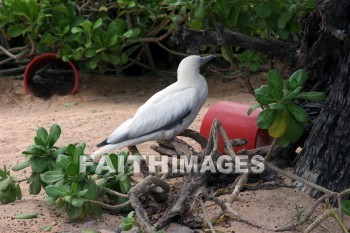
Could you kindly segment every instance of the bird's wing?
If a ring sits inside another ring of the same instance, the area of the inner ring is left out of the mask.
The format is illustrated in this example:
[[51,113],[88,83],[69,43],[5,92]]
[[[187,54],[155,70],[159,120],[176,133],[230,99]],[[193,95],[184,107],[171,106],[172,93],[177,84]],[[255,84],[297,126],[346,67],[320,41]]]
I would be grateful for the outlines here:
[[164,90],[158,93],[150,99],[143,105],[140,107],[133,118],[125,122],[116,129],[108,138],[105,142],[100,144],[100,146],[108,144],[114,144],[131,139],[139,137],[162,130],[170,129],[181,123],[191,112],[193,108],[198,102],[197,91],[195,88],[187,88],[174,90],[174,88],[169,90]]

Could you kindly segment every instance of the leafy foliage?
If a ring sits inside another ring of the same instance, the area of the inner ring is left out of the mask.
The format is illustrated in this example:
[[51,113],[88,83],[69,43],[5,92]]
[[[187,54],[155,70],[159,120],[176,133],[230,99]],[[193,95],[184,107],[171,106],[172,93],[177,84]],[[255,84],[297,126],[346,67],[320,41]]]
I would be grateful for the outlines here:
[[237,54],[237,58],[240,63],[239,62],[239,67],[241,68],[245,68],[251,71],[251,72],[255,72],[259,70],[260,67],[264,60],[263,56],[258,53],[247,50],[239,54]]
[[350,216],[350,200],[345,200],[341,202],[341,209],[343,213],[349,216]]
[[[132,164],[128,159],[128,153],[124,152],[117,154],[104,155],[112,162],[113,173],[102,169],[101,173],[97,168],[98,164],[89,160],[85,165],[81,161],[87,162],[84,152],[86,144],[75,145],[71,144],[67,146],[59,147],[54,147],[61,134],[61,128],[55,124],[51,126],[49,132],[42,127],[38,128],[37,133],[34,139],[35,144],[31,145],[27,150],[22,153],[27,157],[25,161],[13,167],[13,171],[19,171],[31,165],[32,173],[28,180],[30,186],[29,190],[31,194],[38,194],[43,186],[47,195],[49,205],[55,204],[56,207],[61,209],[68,214],[69,218],[74,219],[81,219],[90,214],[97,219],[101,217],[101,203],[99,199],[104,197],[105,193],[102,189],[105,187],[121,193],[128,194],[132,184],[130,176],[134,173]],[[19,186],[13,178],[9,176],[9,172],[5,169],[0,171],[0,203],[6,203],[14,201],[21,198],[21,192]],[[118,204],[125,203],[129,199],[117,197],[107,194],[108,199]],[[130,211],[132,206],[126,206],[121,211]],[[100,181],[98,186],[95,181],[96,175]]]
[[[191,29],[208,29],[217,30],[217,26],[221,27],[225,30],[229,30],[242,33],[246,35],[267,38],[274,38],[286,41],[299,41],[298,35],[301,30],[301,27],[298,21],[300,17],[313,10],[316,3],[312,0],[254,0],[247,1],[243,0],[211,0],[207,1],[191,0],[180,1],[172,0],[169,5],[178,8],[178,15],[188,15],[188,19],[184,24]],[[261,64],[264,60],[261,54],[258,58],[257,54],[250,51],[243,51],[238,48],[233,48],[225,45],[221,47],[221,53],[226,60],[230,61],[229,56],[234,57],[234,53],[240,63],[240,67],[244,67],[254,72],[258,70]]]
[[22,198],[22,195],[20,187],[18,183],[15,179],[11,176],[9,170],[8,172],[5,165],[4,168],[0,170],[0,203],[2,204],[6,204],[12,202],[14,202],[16,199],[19,200]]
[[258,127],[262,129],[268,129],[270,136],[277,138],[277,142],[282,145],[287,145],[288,143],[297,141],[303,133],[305,125],[309,119],[309,117],[305,110],[293,102],[296,99],[301,99],[313,101],[320,101],[325,99],[325,94],[320,92],[301,92],[303,84],[307,81],[308,77],[306,72],[302,69],[295,71],[286,82],[277,70],[270,70],[267,75],[267,85],[264,85],[255,90],[255,94],[258,104],[251,107],[248,112],[248,116],[255,108],[264,107],[263,111],[259,114],[257,122]]
[[85,61],[86,68],[92,70],[98,69],[102,73],[109,69],[113,70],[117,70],[127,63],[129,58],[134,52],[138,50],[142,52],[141,48],[142,42],[138,42],[139,38],[150,36],[157,36],[161,30],[168,30],[167,25],[174,20],[178,20],[166,7],[162,7],[163,2],[155,1],[150,1],[146,3],[135,1],[129,1],[121,0],[115,1],[107,7],[104,1],[92,2],[84,9],[77,9],[75,1],[61,0],[57,1],[19,0],[4,0],[3,5],[0,9],[0,26],[10,39],[15,38],[22,40],[24,44],[32,43],[35,47],[37,53],[49,51],[57,51],[59,56],[65,61],[70,60]]
[[135,225],[136,225],[136,218],[135,213],[136,212],[132,211],[127,215],[128,216],[122,219],[122,223],[118,226],[124,231],[128,231],[132,229],[131,228]]
[[13,171],[18,171],[23,169],[31,165],[32,173],[28,180],[30,186],[29,190],[31,194],[35,195],[40,193],[42,185],[43,187],[46,184],[42,182],[40,178],[40,174],[49,171],[57,169],[56,159],[58,155],[65,152],[67,148],[65,147],[58,148],[54,146],[61,134],[61,127],[55,124],[51,126],[49,133],[46,129],[40,127],[37,131],[37,133],[34,139],[34,144],[32,145],[25,151],[23,153],[26,157],[25,161],[17,165],[12,168]]
[[[249,36],[254,36],[279,39],[287,41],[297,41],[301,28],[298,21],[300,17],[314,9],[315,3],[311,0],[253,0],[249,1],[237,0],[212,0],[206,1],[194,0],[130,1],[122,0],[112,1],[109,5],[104,1],[90,1],[85,8],[76,7],[82,1],[59,0],[55,1],[41,0],[4,0],[0,12],[0,30],[4,31],[5,38],[13,39],[17,43],[22,40],[23,45],[30,45],[37,53],[49,51],[57,51],[60,57],[65,61],[70,60],[83,61],[85,68],[102,72],[108,71],[121,70],[134,58],[140,58],[145,51],[145,47],[148,42],[139,39],[151,38],[156,40],[173,29],[186,18],[185,25],[193,29],[216,29],[217,24],[226,29],[243,33]],[[255,72],[264,60],[262,56],[252,52],[227,46],[222,46],[218,48],[211,46],[205,46],[204,50],[208,52],[221,52],[225,58],[232,63],[232,58],[236,57],[243,67]],[[174,46],[166,35],[167,41],[161,42],[165,45]],[[28,53],[30,49],[25,49],[22,53]]]

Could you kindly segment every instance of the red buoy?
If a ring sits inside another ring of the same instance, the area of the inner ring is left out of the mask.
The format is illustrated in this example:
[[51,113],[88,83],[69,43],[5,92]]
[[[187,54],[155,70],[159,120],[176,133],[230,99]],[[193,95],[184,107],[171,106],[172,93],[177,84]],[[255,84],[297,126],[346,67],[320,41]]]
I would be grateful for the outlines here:
[[[230,140],[238,138],[245,138],[248,142],[245,146],[235,147],[235,152],[236,152],[242,149],[253,149],[262,146],[268,145],[272,143],[272,138],[268,134],[267,130],[262,130],[257,127],[257,121],[258,115],[261,110],[254,110],[250,116],[247,115],[247,112],[250,106],[228,101],[220,101],[212,106],[208,111],[204,117],[200,129],[200,133],[207,138],[209,137],[210,129],[214,120],[216,119],[220,121],[228,136]],[[220,152],[224,154],[224,149],[223,140],[221,135],[219,135],[219,148]]]

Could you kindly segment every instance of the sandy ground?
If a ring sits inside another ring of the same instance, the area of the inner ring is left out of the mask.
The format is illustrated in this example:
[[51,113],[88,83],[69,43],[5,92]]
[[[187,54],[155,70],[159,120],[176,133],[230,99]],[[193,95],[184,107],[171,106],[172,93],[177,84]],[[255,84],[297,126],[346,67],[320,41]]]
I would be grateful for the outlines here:
[[[154,93],[175,81],[175,76],[169,76],[165,78],[161,75],[141,78],[96,76],[89,74],[82,74],[82,79],[78,94],[71,96],[53,96],[47,101],[26,94],[21,82],[0,78],[0,168],[4,165],[10,168],[25,158],[20,153],[33,143],[33,138],[38,127],[48,128],[55,123],[60,125],[63,133],[57,145],[84,142],[88,144],[86,152],[92,152],[96,149],[94,145],[104,139],[119,124],[134,114],[138,107]],[[120,222],[121,216],[116,213],[104,213],[100,222],[91,219],[84,222],[72,223],[68,221],[66,217],[54,208],[48,208],[43,190],[38,196],[32,196],[28,194],[28,184],[22,183],[21,185],[24,195],[22,200],[8,205],[0,205],[0,232],[42,232],[41,228],[47,225],[52,226],[51,232],[80,232],[88,227],[98,229],[102,232],[114,232]],[[289,188],[279,188],[272,190],[263,190],[247,191],[240,194],[238,201],[234,203],[234,208],[244,216],[258,223],[270,228],[280,227],[296,220],[297,209],[304,211],[313,204],[313,200],[304,194]],[[225,83],[218,77],[212,77],[208,79],[209,91],[209,97],[200,113],[190,128],[199,131],[202,118],[210,106],[220,100],[226,100],[235,101],[240,103],[253,104],[254,100],[247,92],[243,80],[239,79]],[[267,232],[233,220],[218,224],[215,228],[223,232],[250,233]],[[334,220],[328,220],[314,232],[337,232],[338,228]],[[17,220],[13,218],[16,213],[27,213],[29,212],[39,212],[38,218],[29,220]],[[17,178],[25,178],[31,172],[27,169],[16,173],[12,172]],[[145,143],[139,147],[140,151],[146,153],[150,152],[149,143]],[[264,82],[263,78],[252,78],[255,88]],[[217,212],[218,208],[210,207],[209,211],[212,216]],[[302,231],[308,224],[304,224],[297,230]],[[318,213],[322,210],[321,206]]]

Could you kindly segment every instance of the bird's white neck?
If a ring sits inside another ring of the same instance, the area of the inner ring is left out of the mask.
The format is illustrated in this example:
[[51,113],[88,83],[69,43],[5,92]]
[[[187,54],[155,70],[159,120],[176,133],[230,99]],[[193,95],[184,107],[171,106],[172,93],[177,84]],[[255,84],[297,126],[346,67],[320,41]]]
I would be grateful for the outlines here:
[[178,70],[177,78],[179,82],[188,83],[196,83],[198,80],[197,76],[201,76],[199,72],[199,69],[187,69],[185,70]]

